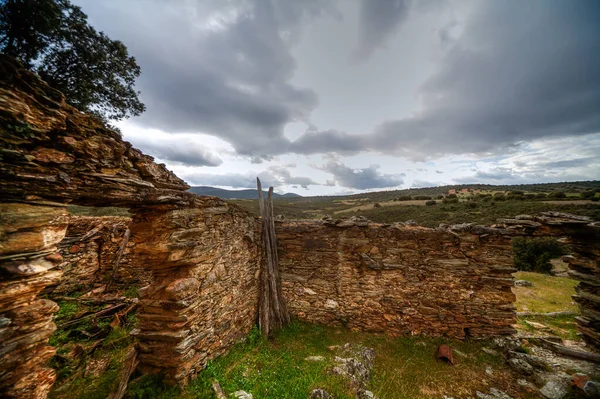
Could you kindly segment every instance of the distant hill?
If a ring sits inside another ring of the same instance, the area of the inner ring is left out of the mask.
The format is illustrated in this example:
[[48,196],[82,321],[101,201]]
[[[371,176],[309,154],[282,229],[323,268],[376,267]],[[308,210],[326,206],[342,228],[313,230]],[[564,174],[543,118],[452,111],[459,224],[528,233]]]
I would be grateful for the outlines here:
[[[253,189],[237,190],[230,190],[207,186],[193,186],[187,191],[189,191],[201,196],[215,196],[224,199],[257,199],[257,190]],[[274,193],[273,198],[292,198],[301,197],[300,195],[292,193],[280,194]],[[263,191],[264,196],[267,197],[267,192]]]

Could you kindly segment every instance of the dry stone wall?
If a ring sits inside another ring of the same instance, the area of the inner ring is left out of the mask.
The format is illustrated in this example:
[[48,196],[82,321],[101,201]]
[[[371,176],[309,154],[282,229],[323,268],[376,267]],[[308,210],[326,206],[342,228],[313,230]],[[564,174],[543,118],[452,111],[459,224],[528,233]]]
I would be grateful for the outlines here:
[[56,372],[45,364],[56,351],[47,345],[48,339],[56,328],[51,318],[59,308],[54,302],[36,297],[46,286],[57,283],[61,277],[61,272],[56,268],[62,259],[57,250],[57,245],[65,235],[67,227],[67,216],[65,208],[22,204],[0,203],[0,398],[45,398],[56,378]]
[[372,223],[360,219],[343,221],[285,221],[276,225],[284,293],[289,302],[290,311],[302,320],[327,325],[344,325],[362,331],[384,332],[392,335],[421,334],[434,336],[443,335],[458,338],[488,336],[513,333],[512,325],[515,321],[515,297],[511,290],[514,272],[510,240],[511,232],[501,229],[466,226],[435,229],[398,224],[390,225]]
[[162,207],[146,208],[135,213],[131,227],[139,262],[153,274],[153,283],[139,292],[141,309],[138,315],[138,328],[132,333],[139,338],[140,366],[144,372],[162,372],[169,381],[185,384],[205,367],[207,361],[226,352],[230,346],[244,338],[257,320],[259,266],[261,261],[260,240],[256,220],[241,209],[216,198],[205,197],[197,199],[193,209],[166,209]]
[[[63,277],[57,286],[52,288],[53,293],[64,293],[76,291],[87,292],[93,289],[103,290],[112,274],[115,261],[126,230],[131,225],[131,218],[110,216],[97,217],[81,216],[69,216],[66,238],[59,244],[59,251],[63,258],[59,267],[63,272]],[[113,281],[114,285],[140,287],[150,284],[151,280],[151,272],[142,267],[140,263],[134,259],[135,245],[134,241],[129,241],[122,255]]]

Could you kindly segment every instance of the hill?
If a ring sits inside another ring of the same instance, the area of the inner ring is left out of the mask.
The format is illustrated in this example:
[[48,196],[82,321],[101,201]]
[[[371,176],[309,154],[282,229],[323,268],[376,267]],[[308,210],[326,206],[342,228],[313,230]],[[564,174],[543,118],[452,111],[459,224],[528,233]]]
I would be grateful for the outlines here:
[[[187,191],[189,191],[201,196],[215,196],[224,199],[257,199],[257,189],[234,190],[230,190],[207,186],[193,186]],[[300,195],[292,193],[280,194],[274,193],[273,198],[292,198],[301,197]],[[263,191],[265,198],[268,192]]]

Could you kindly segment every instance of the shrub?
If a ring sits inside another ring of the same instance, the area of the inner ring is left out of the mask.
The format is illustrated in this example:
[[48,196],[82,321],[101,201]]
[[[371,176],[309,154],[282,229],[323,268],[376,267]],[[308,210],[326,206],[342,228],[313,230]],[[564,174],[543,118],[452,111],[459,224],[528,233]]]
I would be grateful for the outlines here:
[[545,193],[537,193],[536,196],[536,198],[540,199],[544,199],[547,198],[547,194]]
[[583,199],[590,199],[594,197],[595,195],[595,191],[591,190],[590,191],[586,191],[581,193],[580,196]]
[[477,208],[478,206],[479,205],[475,202],[468,202],[467,205],[469,208]]
[[429,196],[419,195],[420,196],[415,196],[414,199],[417,200],[429,200],[433,199]]
[[396,201],[408,201],[412,199],[411,196],[401,196],[394,199]]
[[600,197],[595,196],[595,197],[590,198],[591,201],[596,202],[600,201]]
[[429,206],[436,205],[437,202],[434,200],[429,200],[427,201],[426,201],[425,205]]
[[437,198],[439,200],[441,200],[445,197],[442,195],[438,195]]
[[514,262],[517,269],[523,271],[529,271],[543,273],[550,273],[552,266],[549,260],[554,259],[566,254],[566,248],[555,239],[550,237],[537,237],[533,238],[527,237],[517,237],[513,239],[512,244],[514,255]]
[[453,203],[458,203],[459,201],[457,197],[452,198],[451,199],[449,195],[448,197],[443,199],[442,201],[444,204]]
[[376,208],[380,208],[381,206],[381,204],[379,203],[375,203],[374,206]]
[[457,195],[455,194],[448,194],[447,198],[457,198]]
[[567,197],[565,193],[561,191],[557,192],[554,192],[549,194],[548,197],[559,199],[563,199]]

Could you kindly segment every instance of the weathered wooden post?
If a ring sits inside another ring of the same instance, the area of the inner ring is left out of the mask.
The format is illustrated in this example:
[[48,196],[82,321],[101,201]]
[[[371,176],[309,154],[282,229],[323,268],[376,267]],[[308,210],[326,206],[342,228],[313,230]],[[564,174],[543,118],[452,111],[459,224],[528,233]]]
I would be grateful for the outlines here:
[[269,188],[267,200],[266,203],[263,197],[262,188],[259,178],[257,178],[257,186],[260,211],[262,222],[262,230],[265,254],[265,260],[262,264],[261,269],[261,291],[259,297],[259,326],[263,335],[270,336],[273,332],[278,330],[290,322],[290,318],[288,308],[282,293],[281,281],[277,251],[277,245],[273,212],[273,205],[272,201],[273,187]]

